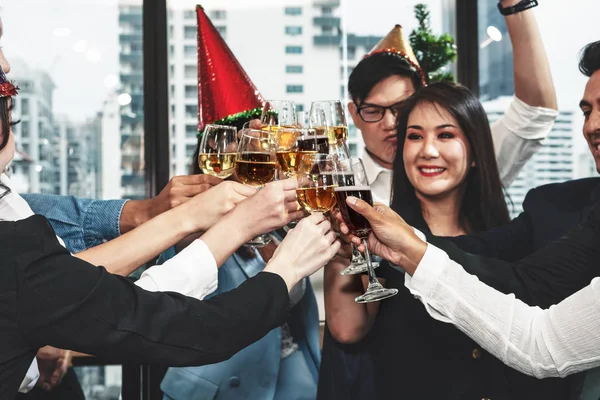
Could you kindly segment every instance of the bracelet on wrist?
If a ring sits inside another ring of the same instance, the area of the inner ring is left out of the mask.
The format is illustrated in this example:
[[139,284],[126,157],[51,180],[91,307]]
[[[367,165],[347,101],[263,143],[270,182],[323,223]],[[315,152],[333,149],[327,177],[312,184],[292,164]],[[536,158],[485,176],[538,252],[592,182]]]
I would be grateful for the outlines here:
[[532,8],[538,6],[538,0],[521,0],[520,2],[512,6],[507,7],[503,7],[501,2],[498,3],[498,8],[501,14],[505,16],[512,15]]

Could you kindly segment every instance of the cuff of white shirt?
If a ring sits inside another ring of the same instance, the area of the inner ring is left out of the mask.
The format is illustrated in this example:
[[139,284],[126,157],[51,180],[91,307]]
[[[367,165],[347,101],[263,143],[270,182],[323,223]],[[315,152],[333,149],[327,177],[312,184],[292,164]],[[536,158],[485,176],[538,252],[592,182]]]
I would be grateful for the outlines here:
[[444,251],[428,243],[425,253],[412,277],[407,275],[405,278],[405,285],[416,298],[428,299],[438,284],[446,268],[449,257]]
[[541,107],[531,106],[514,96],[503,118],[496,122],[503,123],[510,132],[524,139],[534,140],[535,139],[544,139],[553,127],[554,122],[558,115],[558,110]]
[[448,323],[453,323],[446,315],[437,311],[435,307],[435,297],[436,289],[439,285],[448,266],[451,261],[449,257],[445,252],[434,246],[428,243],[427,249],[412,278],[407,274],[405,277],[405,286],[411,293],[414,297],[422,302],[426,310],[434,319]]
[[28,370],[19,388],[19,393],[27,393],[33,389],[39,379],[39,371],[36,357],[34,358],[28,369]]
[[149,291],[159,291],[163,292],[170,291],[180,293],[200,300],[217,289],[218,283],[218,271],[215,259],[207,245],[198,238],[174,257],[168,260],[164,264],[154,266],[145,271],[136,283],[140,287]]

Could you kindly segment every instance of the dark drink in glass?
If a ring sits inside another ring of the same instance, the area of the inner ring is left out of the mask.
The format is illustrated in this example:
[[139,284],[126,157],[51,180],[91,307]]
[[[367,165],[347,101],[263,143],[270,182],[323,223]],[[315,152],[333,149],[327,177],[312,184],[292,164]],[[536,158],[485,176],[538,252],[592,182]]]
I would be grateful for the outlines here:
[[347,186],[340,186],[335,188],[335,192],[337,200],[337,204],[339,208],[343,218],[351,232],[353,234],[363,239],[367,238],[371,230],[370,224],[366,218],[349,207],[346,202],[347,197],[352,196],[356,197],[366,202],[371,205],[373,204],[371,191],[369,187]]
[[329,154],[329,141],[327,135],[319,135],[317,136],[309,136],[302,139],[298,140],[298,150],[301,152],[310,152],[324,154]]

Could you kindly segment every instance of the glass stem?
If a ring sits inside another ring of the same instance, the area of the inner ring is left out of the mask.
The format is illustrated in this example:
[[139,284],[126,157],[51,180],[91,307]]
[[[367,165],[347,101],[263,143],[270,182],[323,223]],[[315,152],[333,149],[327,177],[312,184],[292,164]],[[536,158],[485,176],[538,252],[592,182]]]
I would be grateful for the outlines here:
[[369,251],[367,245],[367,239],[365,238],[366,239],[362,239],[363,245],[365,249],[364,253],[364,257],[367,264],[367,269],[369,281],[369,286],[376,284],[379,285],[379,281],[377,280],[371,260],[370,252]]

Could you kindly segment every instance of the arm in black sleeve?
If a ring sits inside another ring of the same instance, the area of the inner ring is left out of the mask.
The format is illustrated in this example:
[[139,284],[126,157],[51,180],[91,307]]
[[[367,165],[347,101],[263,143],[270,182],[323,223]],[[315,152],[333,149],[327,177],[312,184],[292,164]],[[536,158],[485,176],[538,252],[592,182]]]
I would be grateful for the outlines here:
[[457,245],[460,249],[470,253],[499,259],[509,261],[517,261],[527,256],[532,253],[534,248],[533,241],[533,231],[530,219],[527,213],[523,212],[516,218],[504,225],[490,230],[454,237],[444,238]]
[[[173,293],[153,293],[142,290],[123,278],[107,273],[104,268],[93,266],[70,255],[57,241],[48,223],[41,217],[36,216],[20,222],[16,230],[22,237],[15,240],[31,242],[18,264],[18,314],[23,336],[33,346],[39,347],[47,345],[79,351],[123,362],[152,363],[174,366],[200,365],[224,360],[284,323],[289,315],[289,299],[285,282],[275,274],[261,273],[247,281],[238,288],[205,301],[201,301]],[[30,232],[36,232],[36,240],[32,240]]]
[[567,235],[519,261],[512,263],[469,254],[462,251],[453,244],[438,238],[430,238],[429,242],[447,252],[452,259],[463,266],[467,272],[477,276],[481,281],[505,293],[513,293],[526,303],[546,308],[561,301],[565,298],[588,285],[593,278],[600,275],[600,203],[597,203],[588,215],[585,221],[571,231]]

